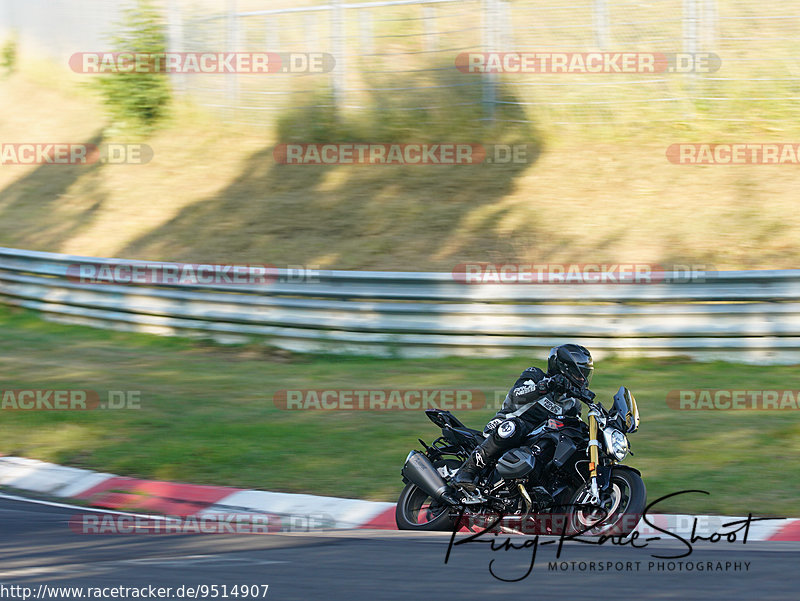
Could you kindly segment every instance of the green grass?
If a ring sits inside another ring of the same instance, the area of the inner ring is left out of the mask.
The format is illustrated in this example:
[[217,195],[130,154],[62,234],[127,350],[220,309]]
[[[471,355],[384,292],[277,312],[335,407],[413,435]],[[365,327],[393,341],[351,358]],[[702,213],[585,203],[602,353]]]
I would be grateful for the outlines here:
[[[418,446],[417,437],[431,441],[439,432],[420,412],[306,412],[278,410],[271,401],[276,390],[296,388],[464,388],[485,390],[489,398],[510,385],[521,370],[530,364],[529,358],[483,359],[398,360],[295,355],[260,346],[224,347],[181,339],[111,332],[48,323],[27,312],[0,307],[0,368],[3,389],[69,388],[142,391],[141,410],[77,412],[0,412],[0,452],[132,476],[393,501],[401,488],[399,470],[407,451]],[[699,364],[678,358],[665,360],[603,360],[596,367],[595,389],[601,398],[609,398],[621,383],[631,387],[640,403],[642,427],[631,439],[636,454],[629,462],[643,471],[651,498],[682,489],[699,488],[711,491],[711,497],[678,497],[661,508],[672,511],[796,515],[800,485],[794,475],[800,471],[800,419],[797,412],[689,413],[668,409],[665,400],[668,390],[680,388],[797,388],[796,367],[757,367],[721,363]],[[468,424],[478,428],[492,416],[490,408],[458,414]]]

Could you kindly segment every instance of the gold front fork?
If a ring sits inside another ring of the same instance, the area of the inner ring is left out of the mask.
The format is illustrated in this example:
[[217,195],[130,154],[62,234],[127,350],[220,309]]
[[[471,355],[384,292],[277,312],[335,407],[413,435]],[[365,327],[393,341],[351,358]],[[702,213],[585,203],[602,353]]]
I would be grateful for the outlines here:
[[599,460],[598,424],[593,409],[588,416],[590,440],[589,443],[589,454],[590,488],[593,499],[593,503],[599,504],[599,489],[597,479],[597,468]]
[[598,447],[597,445],[599,442],[597,437],[598,433],[598,425],[594,415],[590,414],[589,417],[589,425],[590,443],[589,450],[590,464],[589,462],[590,475],[593,479],[597,477],[597,466],[599,459]]

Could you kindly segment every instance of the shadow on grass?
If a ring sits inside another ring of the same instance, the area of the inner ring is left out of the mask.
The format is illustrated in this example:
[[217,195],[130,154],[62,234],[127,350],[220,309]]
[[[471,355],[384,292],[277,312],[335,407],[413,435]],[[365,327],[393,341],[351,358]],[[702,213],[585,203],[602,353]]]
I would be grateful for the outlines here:
[[[3,233],[3,246],[19,244],[27,248],[40,248],[44,250],[57,250],[74,236],[91,225],[92,219],[107,198],[107,194],[102,189],[102,180],[97,176],[103,164],[97,162],[86,165],[72,165],[42,164],[0,191],[0,227]],[[94,199],[90,207],[77,209],[70,206],[68,194],[71,188],[80,181],[81,195],[88,193]],[[98,132],[84,144],[99,146],[103,143],[103,134]],[[31,214],[36,215],[36,219],[31,219]]]
[[[237,178],[217,194],[189,206],[164,225],[135,240],[119,253],[123,256],[156,256],[177,260],[210,261],[217,260],[319,265],[323,267],[416,269],[412,257],[427,256],[471,260],[486,258],[486,250],[498,248],[495,225],[508,211],[498,202],[512,190],[516,178],[536,161],[542,149],[541,136],[506,95],[496,107],[495,121],[485,121],[479,86],[448,70],[434,70],[400,80],[373,83],[378,89],[348,101],[358,103],[362,110],[336,113],[327,94],[318,94],[312,104],[303,97],[279,119],[276,129],[278,143],[331,143],[338,142],[435,144],[440,143],[481,144],[491,151],[494,144],[525,145],[525,161],[455,165],[285,165],[276,160],[275,147],[266,147],[252,154]],[[175,240],[194,241],[184,250],[192,256],[175,256]],[[474,242],[469,248],[459,247],[467,228]],[[474,233],[485,242],[485,248],[475,248]],[[421,88],[411,93],[397,88]],[[459,255],[470,251],[471,257]]]

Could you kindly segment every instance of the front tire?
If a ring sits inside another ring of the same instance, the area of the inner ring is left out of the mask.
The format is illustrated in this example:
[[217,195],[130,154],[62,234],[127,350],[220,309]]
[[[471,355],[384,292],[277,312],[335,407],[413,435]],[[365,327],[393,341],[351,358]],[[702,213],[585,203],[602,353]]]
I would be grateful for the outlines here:
[[[396,523],[399,530],[434,531],[452,531],[455,523],[452,506],[433,499],[425,492],[412,483],[408,483],[401,492],[396,508]],[[445,466],[452,471],[457,469],[461,463],[456,460],[441,460],[432,463],[437,468]]]
[[632,470],[623,468],[612,471],[609,487],[606,491],[601,491],[601,506],[604,511],[592,511],[575,506],[587,503],[590,496],[586,487],[579,489],[572,497],[570,503],[569,522],[567,531],[572,534],[580,534],[590,536],[627,536],[634,531],[644,512],[646,505],[646,488],[640,476]]

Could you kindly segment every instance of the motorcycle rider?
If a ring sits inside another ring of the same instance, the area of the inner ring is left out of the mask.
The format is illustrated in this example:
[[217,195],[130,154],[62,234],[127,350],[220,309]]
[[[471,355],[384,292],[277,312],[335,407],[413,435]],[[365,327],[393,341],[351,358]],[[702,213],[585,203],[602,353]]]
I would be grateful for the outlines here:
[[453,477],[451,484],[469,491],[475,490],[480,474],[490,468],[506,451],[519,446],[528,434],[549,418],[580,414],[580,403],[565,393],[576,387],[579,391],[587,389],[593,375],[593,361],[590,353],[585,347],[575,344],[564,344],[551,349],[548,359],[547,374],[537,367],[531,367],[523,371],[507,395],[501,408],[484,429],[485,440],[475,449]]

